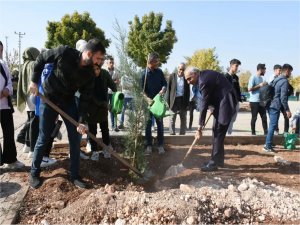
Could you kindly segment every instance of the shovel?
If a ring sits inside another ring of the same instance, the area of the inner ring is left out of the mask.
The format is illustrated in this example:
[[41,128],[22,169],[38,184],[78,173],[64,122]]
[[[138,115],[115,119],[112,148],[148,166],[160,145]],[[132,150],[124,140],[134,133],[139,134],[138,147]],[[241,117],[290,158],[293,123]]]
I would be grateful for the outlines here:
[[[177,175],[186,169],[183,165],[184,160],[189,156],[195,144],[196,144],[199,139],[195,138],[192,144],[187,152],[185,156],[181,162],[182,163],[176,164],[178,165],[173,165],[169,168],[167,170],[164,177],[166,178],[169,177],[175,176]],[[212,114],[213,113],[210,113],[208,119],[207,119],[205,124],[203,128],[205,127],[209,120]]]
[[[113,150],[110,146],[105,145],[104,143],[97,139],[95,135],[94,135],[88,131],[87,130],[87,135],[92,138],[95,142],[103,148],[104,148],[108,149],[109,153],[119,161],[130,169],[135,173],[141,177],[143,177],[143,176],[140,171],[131,165],[121,157],[115,152]],[[63,117],[66,119],[75,126],[78,127],[79,123],[76,121],[62,110],[47,98],[43,95],[39,93],[38,95],[40,96],[42,100],[46,103]],[[146,177],[145,179],[147,179]]]

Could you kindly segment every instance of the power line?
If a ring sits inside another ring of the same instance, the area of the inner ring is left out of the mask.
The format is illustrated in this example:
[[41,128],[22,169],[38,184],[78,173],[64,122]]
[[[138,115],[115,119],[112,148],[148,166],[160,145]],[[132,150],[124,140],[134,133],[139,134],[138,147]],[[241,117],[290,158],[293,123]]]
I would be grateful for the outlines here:
[[16,32],[13,32],[19,36],[19,47],[18,45],[19,49],[19,73],[21,73],[21,38],[25,35],[25,31],[24,33],[14,31]]

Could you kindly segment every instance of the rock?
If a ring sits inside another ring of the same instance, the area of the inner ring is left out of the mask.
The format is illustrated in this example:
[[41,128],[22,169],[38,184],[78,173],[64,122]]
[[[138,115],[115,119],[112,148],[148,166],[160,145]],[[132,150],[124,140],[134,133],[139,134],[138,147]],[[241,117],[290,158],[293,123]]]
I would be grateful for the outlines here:
[[224,214],[226,218],[230,218],[232,216],[232,212],[231,208],[229,208],[225,210],[224,213]]
[[58,201],[53,203],[52,202],[51,207],[55,209],[59,209],[59,210],[64,208],[65,207],[65,203],[62,201]]
[[49,222],[48,224],[47,219],[46,221],[45,219],[41,221],[41,224],[44,225],[49,225]]
[[180,184],[180,190],[184,192],[194,192],[195,190],[196,189],[192,186],[184,184]]
[[192,224],[196,224],[197,222],[197,221],[196,217],[193,216],[189,216],[186,221],[188,225],[189,224],[192,225]]
[[125,225],[126,223],[127,222],[123,219],[119,219],[121,218],[117,219],[115,222],[115,225]]
[[262,215],[258,217],[259,221],[264,221],[265,219],[265,215]]
[[238,188],[238,189],[240,192],[245,191],[248,189],[248,185],[245,183],[243,183],[239,185]]
[[130,206],[126,206],[124,209],[124,211],[126,215],[130,215],[132,212],[132,210]]
[[232,191],[236,191],[236,187],[234,185],[230,184],[228,187],[228,190]]
[[284,159],[283,157],[279,156],[274,156],[274,161],[278,163],[279,164],[288,166],[291,165],[291,162]]

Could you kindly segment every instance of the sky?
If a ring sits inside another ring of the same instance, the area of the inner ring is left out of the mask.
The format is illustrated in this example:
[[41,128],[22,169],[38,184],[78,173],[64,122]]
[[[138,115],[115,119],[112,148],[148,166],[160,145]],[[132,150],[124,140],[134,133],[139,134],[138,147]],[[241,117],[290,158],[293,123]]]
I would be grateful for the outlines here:
[[162,30],[165,26],[165,20],[171,20],[178,40],[173,49],[168,61],[162,68],[171,71],[181,62],[185,61],[185,56],[191,57],[196,50],[215,47],[221,66],[227,68],[230,60],[235,57],[242,62],[241,71],[248,70],[255,74],[257,63],[265,63],[267,68],[267,76],[271,76],[273,65],[288,63],[294,67],[293,75],[300,75],[300,1],[168,1],[98,1],[48,1],[0,0],[1,17],[0,24],[0,39],[6,47],[6,35],[9,50],[18,49],[18,36],[14,32],[25,32],[22,41],[22,51],[27,47],[43,48],[47,38],[46,26],[48,21],[59,21],[66,14],[71,14],[75,11],[82,13],[87,11],[98,26],[112,42],[107,51],[111,54],[116,55],[113,25],[116,18],[122,27],[128,30],[128,21],[132,20],[136,14],[141,17],[151,11],[163,13],[164,17]]

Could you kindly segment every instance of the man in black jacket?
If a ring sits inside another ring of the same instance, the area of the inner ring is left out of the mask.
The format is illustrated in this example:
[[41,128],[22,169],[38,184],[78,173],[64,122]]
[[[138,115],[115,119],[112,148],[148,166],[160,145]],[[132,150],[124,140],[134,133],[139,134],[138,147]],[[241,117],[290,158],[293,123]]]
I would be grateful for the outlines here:
[[214,121],[212,130],[213,132],[213,147],[210,161],[200,169],[205,172],[208,171],[214,171],[218,169],[218,166],[224,166],[224,141],[229,124],[235,112],[237,101],[232,85],[227,80],[224,75],[212,70],[205,70],[201,71],[195,67],[188,67],[185,71],[185,78],[189,84],[197,85],[201,94],[201,102],[199,124],[197,131],[194,137],[198,139],[202,136],[202,131],[204,127],[208,106],[213,106],[214,110],[213,111]]
[[230,67],[228,73],[224,74],[227,79],[232,85],[235,91],[236,97],[238,101],[237,105],[236,106],[236,111],[234,115],[233,116],[228,128],[227,134],[230,135],[232,134],[233,124],[235,121],[236,120],[239,109],[239,102],[242,102],[241,98],[241,94],[239,82],[239,78],[236,74],[238,71],[239,65],[240,67],[241,63],[238,59],[232,59],[230,62]]
[[[105,49],[101,42],[96,39],[91,39],[87,44],[84,51],[82,53],[74,49],[67,46],[61,46],[57,48],[46,51],[38,56],[34,68],[30,85],[30,91],[36,95],[38,94],[38,84],[40,80],[42,71],[46,63],[53,63],[54,66],[52,74],[46,79],[43,85],[45,96],[48,98],[75,120],[79,121],[78,109],[75,103],[75,97],[74,95],[77,90],[81,90],[81,105],[81,109],[86,109],[80,113],[82,116],[86,115],[87,108],[82,105],[88,105],[89,100],[92,95],[93,91],[95,75],[93,65],[99,65],[104,57]],[[58,113],[45,103],[41,101],[40,108],[40,114],[39,135],[34,150],[30,179],[30,186],[37,189],[41,184],[40,172],[41,172],[40,166],[45,148],[48,142],[51,138],[51,131],[53,130]],[[81,124],[77,127],[78,134],[75,127],[68,120],[64,119],[68,133],[70,148],[70,177],[75,186],[82,188],[87,187],[79,176],[80,148],[80,141],[79,134],[84,134],[87,129],[85,125]]]
[[186,129],[186,120],[187,108],[189,104],[189,100],[190,90],[189,86],[187,82],[184,78],[184,71],[186,66],[184,63],[180,63],[178,67],[178,71],[177,74],[174,73],[169,76],[167,90],[166,95],[165,97],[170,108],[174,114],[170,117],[170,123],[169,130],[171,135],[175,135],[175,127],[176,117],[178,113],[180,116],[180,135],[185,135]]

